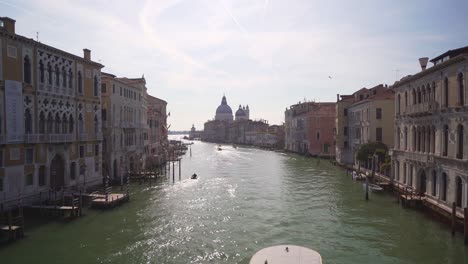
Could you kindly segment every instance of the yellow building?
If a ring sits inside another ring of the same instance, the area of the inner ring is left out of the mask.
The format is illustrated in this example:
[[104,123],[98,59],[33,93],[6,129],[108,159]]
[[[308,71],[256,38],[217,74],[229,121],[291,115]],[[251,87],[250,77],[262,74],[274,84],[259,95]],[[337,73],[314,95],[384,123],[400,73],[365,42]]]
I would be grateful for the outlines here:
[[80,57],[16,34],[14,20],[6,17],[0,17],[0,24],[0,201],[10,201],[19,197],[31,196],[42,191],[84,187],[102,182],[101,163],[101,105],[100,82],[102,65],[91,60],[91,51],[84,48],[84,56]]

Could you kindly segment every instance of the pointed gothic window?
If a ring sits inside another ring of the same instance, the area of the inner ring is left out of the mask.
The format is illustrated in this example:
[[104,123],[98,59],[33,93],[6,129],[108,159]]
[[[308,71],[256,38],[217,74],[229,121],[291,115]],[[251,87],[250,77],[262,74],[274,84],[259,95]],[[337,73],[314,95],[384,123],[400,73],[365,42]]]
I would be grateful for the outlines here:
[[29,84],[33,83],[31,81],[31,61],[28,55],[27,54],[24,58],[24,62],[23,66],[24,70],[24,82]]

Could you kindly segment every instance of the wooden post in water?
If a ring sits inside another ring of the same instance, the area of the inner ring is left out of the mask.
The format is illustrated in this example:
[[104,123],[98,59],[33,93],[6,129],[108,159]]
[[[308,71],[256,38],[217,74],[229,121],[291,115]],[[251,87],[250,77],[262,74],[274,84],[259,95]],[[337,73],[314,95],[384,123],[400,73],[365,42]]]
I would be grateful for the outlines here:
[[80,191],[79,202],[79,216],[82,216],[82,208],[83,204],[82,199],[82,191]]
[[190,145],[190,158],[192,156],[192,152],[191,147]]
[[467,245],[468,245],[468,207],[465,207],[464,210],[464,244]]
[[173,159],[172,164],[172,168],[173,178],[173,182],[175,182],[175,163]]
[[181,179],[181,160],[180,158],[178,164],[179,162],[179,182]]
[[452,230],[452,235],[455,235],[456,223],[456,204],[454,201],[452,204],[452,226],[451,224],[452,229],[451,232]]
[[368,201],[369,199],[369,180],[367,176],[366,177],[365,192],[365,200]]

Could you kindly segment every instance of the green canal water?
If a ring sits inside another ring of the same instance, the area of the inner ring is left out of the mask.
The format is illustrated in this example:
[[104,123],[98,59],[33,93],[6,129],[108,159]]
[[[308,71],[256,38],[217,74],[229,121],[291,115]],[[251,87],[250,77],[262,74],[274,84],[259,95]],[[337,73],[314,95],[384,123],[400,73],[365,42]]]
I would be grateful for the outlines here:
[[[86,210],[84,217],[68,222],[61,220],[27,223],[26,238],[7,246],[0,246],[0,264],[19,263],[174,263],[178,264],[199,263],[248,263],[251,256],[258,250],[267,246],[290,243],[313,248],[321,253],[324,263],[435,263],[468,263],[468,247],[464,246],[460,233],[453,239],[447,227],[429,219],[421,213],[399,207],[390,195],[371,195],[370,202],[364,202],[363,187],[346,176],[345,172],[329,163],[295,155],[272,152],[251,148],[226,146],[219,152],[214,144],[196,142],[192,147],[192,156],[183,156],[181,182],[176,172],[176,183],[166,177],[151,186],[134,184],[131,188],[131,201],[119,208],[107,211]],[[201,177],[197,180],[189,180],[190,175],[195,172]]]

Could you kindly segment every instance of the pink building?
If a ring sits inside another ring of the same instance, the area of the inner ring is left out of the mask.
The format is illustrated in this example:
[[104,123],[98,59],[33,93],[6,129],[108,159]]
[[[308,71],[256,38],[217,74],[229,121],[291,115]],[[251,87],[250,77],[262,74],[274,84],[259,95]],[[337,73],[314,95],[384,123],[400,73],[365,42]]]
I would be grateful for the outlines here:
[[330,103],[313,103],[310,108],[307,114],[308,116],[308,132],[307,134],[309,143],[308,150],[309,154],[317,156],[333,157],[335,154],[334,131],[335,129],[335,103]]

